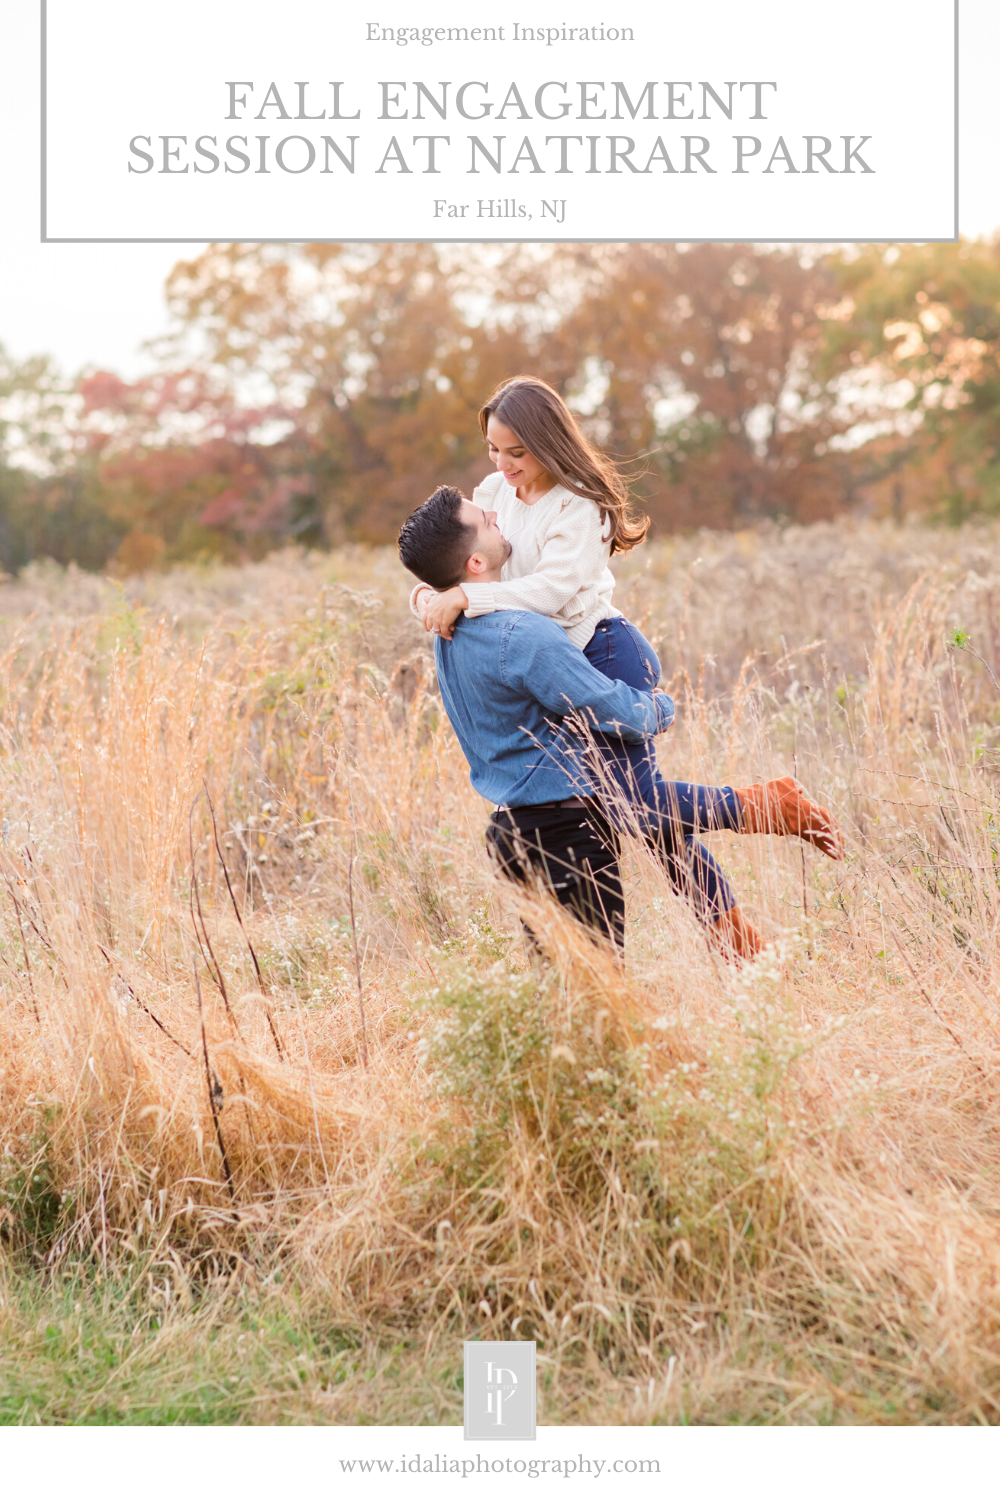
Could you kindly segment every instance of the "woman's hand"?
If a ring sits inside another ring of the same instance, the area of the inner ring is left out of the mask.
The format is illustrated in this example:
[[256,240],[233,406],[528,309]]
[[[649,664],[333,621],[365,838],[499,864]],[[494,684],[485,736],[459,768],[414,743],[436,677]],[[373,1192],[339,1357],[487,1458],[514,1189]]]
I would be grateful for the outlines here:
[[430,601],[437,597],[437,591],[428,585],[421,585],[417,590],[415,596],[415,606],[422,623],[424,623],[426,610]]
[[456,586],[441,593],[431,594],[424,603],[425,596],[421,595],[420,600],[425,628],[429,632],[436,633],[444,639],[452,639],[454,624],[458,617],[468,606],[468,599],[461,586]]

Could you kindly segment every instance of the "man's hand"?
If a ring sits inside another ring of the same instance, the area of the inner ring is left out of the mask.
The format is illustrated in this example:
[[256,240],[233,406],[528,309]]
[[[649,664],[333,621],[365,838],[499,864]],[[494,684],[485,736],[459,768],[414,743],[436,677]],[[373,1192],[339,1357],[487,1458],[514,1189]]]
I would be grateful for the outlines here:
[[422,609],[425,628],[428,632],[436,633],[444,639],[452,639],[454,624],[458,617],[468,606],[468,599],[461,586],[456,586],[441,593],[431,594],[424,603],[425,596],[421,595],[419,602]]
[[[667,696],[673,707],[673,701],[670,694],[664,688],[657,686],[652,689],[653,696]],[[665,732],[672,728],[674,723],[673,718],[666,728]]]

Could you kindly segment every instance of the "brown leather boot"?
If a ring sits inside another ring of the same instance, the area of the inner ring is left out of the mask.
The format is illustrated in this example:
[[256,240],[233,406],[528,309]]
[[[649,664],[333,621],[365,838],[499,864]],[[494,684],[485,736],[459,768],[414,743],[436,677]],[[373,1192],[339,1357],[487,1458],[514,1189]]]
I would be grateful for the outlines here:
[[844,858],[844,839],[829,811],[810,800],[803,786],[794,778],[789,776],[735,790],[741,804],[744,832],[786,835],[795,835],[812,844],[834,860]]
[[710,940],[718,947],[729,961],[737,963],[753,959],[764,947],[763,939],[747,920],[738,906],[721,913],[714,921],[709,929]]

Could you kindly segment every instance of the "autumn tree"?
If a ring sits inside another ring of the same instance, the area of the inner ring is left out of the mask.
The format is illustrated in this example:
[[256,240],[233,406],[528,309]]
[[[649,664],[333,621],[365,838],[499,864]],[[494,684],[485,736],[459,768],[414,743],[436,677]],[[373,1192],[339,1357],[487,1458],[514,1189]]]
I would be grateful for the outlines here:
[[315,450],[314,469],[327,536],[387,540],[405,514],[442,479],[468,486],[484,471],[475,412],[497,379],[529,370],[549,380],[583,413],[595,437],[622,460],[635,459],[640,496],[662,528],[744,524],[771,515],[815,520],[849,504],[864,473],[845,438],[857,417],[841,399],[836,370],[818,371],[829,315],[842,293],[824,257],[748,245],[624,245],[491,248],[408,246],[213,246],[195,261],[177,267],[170,281],[171,303],[186,329],[196,331],[212,366],[239,380],[265,379]]
[[891,504],[898,514],[906,508],[939,514],[956,522],[973,510],[1000,511],[1000,239],[914,246],[870,246],[830,256],[830,267],[841,289],[843,313],[829,332],[829,351],[835,359],[875,373],[885,406],[878,442],[894,449],[900,461],[893,479]]
[[318,543],[324,539],[316,515],[313,448],[279,404],[255,405],[239,400],[236,391],[199,369],[181,369],[127,382],[106,371],[89,375],[79,383],[80,419],[99,458],[98,471],[106,514],[125,530],[118,560],[124,570],[202,554],[248,560],[289,539]]
[[971,508],[1000,508],[1000,249],[997,244],[816,248],[702,244],[491,246],[216,244],[174,269],[167,286],[177,332],[160,345],[157,373],[129,383],[105,371],[68,383],[45,361],[0,363],[0,559],[9,569],[38,554],[127,570],[196,555],[253,558],[285,542],[391,541],[403,517],[443,480],[470,490],[489,468],[477,421],[478,408],[500,378],[534,372],[563,392],[594,436],[632,472],[638,497],[661,530],[748,525],[767,517],[808,522],[866,503],[901,513],[909,507],[959,517]]
[[301,440],[312,448],[312,466],[325,538],[382,541],[392,538],[402,519],[442,480],[467,486],[479,480],[488,467],[475,415],[497,379],[536,364],[533,342],[549,300],[543,269],[519,251],[497,254],[489,266],[471,248],[412,244],[360,247],[320,244],[295,247],[260,245],[213,246],[194,261],[178,265],[167,284],[170,304],[186,330],[196,333],[209,367],[245,387],[262,386],[290,417]]
[[820,368],[829,322],[842,295],[826,259],[793,250],[744,245],[650,244],[602,247],[596,252],[602,271],[572,314],[568,331],[584,363],[575,380],[591,376],[594,430],[617,455],[648,454],[644,494],[653,518],[665,529],[743,525],[768,517],[808,521],[831,516],[850,502],[859,478],[858,458],[845,440],[858,418],[843,398],[836,360]]

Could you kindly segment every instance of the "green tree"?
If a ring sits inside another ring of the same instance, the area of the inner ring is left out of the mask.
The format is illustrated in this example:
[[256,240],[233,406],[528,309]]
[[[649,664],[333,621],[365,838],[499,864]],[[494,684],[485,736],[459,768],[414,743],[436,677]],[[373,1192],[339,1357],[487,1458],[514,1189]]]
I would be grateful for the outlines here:
[[87,568],[101,568],[119,544],[123,531],[103,507],[95,450],[77,424],[78,401],[73,382],[65,380],[47,357],[37,357],[21,362],[14,361],[0,345],[0,564],[11,573],[36,557],[50,557],[63,564],[74,561]]
[[[908,487],[918,507],[958,520],[971,510],[1000,511],[1000,239],[913,246],[875,246],[830,258],[844,298],[844,314],[828,334],[831,358],[876,369],[898,396],[895,444],[904,461],[898,485]],[[899,421],[900,411],[912,420]]]

